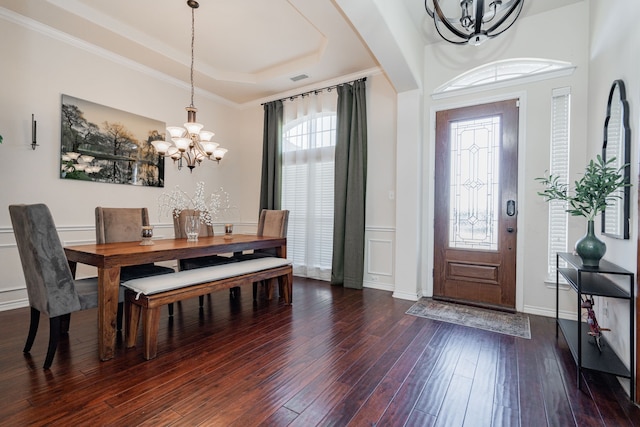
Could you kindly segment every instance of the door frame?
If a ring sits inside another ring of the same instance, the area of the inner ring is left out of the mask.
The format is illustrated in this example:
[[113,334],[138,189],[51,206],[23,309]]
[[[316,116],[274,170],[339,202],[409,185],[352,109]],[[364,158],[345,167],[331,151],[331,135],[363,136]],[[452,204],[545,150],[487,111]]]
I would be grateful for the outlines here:
[[[516,91],[489,97],[472,98],[468,96],[463,100],[445,103],[435,100],[429,111],[428,121],[429,125],[428,146],[424,151],[426,161],[422,163],[429,166],[423,175],[425,192],[423,196],[423,209],[426,219],[423,229],[424,254],[426,259],[422,261],[425,268],[425,286],[422,290],[424,296],[433,296],[434,282],[433,274],[435,249],[434,233],[435,215],[435,159],[436,137],[435,133],[436,119],[436,112],[440,111],[514,99],[520,99],[520,109],[518,129],[518,183],[517,188],[518,194],[517,207],[518,205],[517,229],[521,229],[526,222],[527,202],[525,198],[525,156],[527,104],[526,91]],[[515,309],[520,312],[524,311],[524,235],[520,235],[517,240],[516,249],[516,288]]]

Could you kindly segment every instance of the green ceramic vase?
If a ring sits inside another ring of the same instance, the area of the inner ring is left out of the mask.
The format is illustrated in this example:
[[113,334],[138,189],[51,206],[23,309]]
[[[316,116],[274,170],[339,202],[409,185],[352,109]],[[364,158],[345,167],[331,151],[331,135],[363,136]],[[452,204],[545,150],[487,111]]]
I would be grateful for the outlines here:
[[576,242],[575,249],[576,252],[581,259],[584,267],[592,267],[590,268],[598,267],[600,260],[604,255],[606,251],[606,244],[597,238],[594,231],[594,221],[588,221],[587,226],[587,233],[581,239]]

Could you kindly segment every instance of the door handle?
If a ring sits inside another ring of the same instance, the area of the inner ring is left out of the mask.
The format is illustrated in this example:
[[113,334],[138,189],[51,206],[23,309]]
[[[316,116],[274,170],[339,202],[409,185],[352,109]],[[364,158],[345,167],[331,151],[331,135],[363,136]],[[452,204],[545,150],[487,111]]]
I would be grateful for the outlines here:
[[513,200],[509,200],[507,201],[507,205],[506,212],[507,216],[514,216],[515,214],[515,201]]

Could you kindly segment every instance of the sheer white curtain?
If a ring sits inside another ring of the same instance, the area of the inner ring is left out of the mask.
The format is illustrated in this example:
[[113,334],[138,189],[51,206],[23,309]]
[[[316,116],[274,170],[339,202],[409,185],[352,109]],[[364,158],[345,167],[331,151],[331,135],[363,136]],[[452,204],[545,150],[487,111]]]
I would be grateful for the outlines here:
[[335,90],[329,91],[324,90],[284,102],[282,157],[282,208],[290,211],[289,217],[287,245],[288,258],[293,262],[294,274],[329,281],[331,277],[334,193],[334,169],[336,130],[336,116],[337,94]]

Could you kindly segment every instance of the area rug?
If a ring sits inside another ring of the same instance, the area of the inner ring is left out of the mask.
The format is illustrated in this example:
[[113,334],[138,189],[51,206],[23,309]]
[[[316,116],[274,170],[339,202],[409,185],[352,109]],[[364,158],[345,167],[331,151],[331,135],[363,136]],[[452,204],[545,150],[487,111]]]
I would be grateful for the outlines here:
[[531,339],[529,319],[527,315],[522,313],[509,313],[480,308],[473,307],[452,303],[440,301],[435,301],[430,298],[420,298],[406,313],[412,315],[431,319],[485,330],[528,339]]

